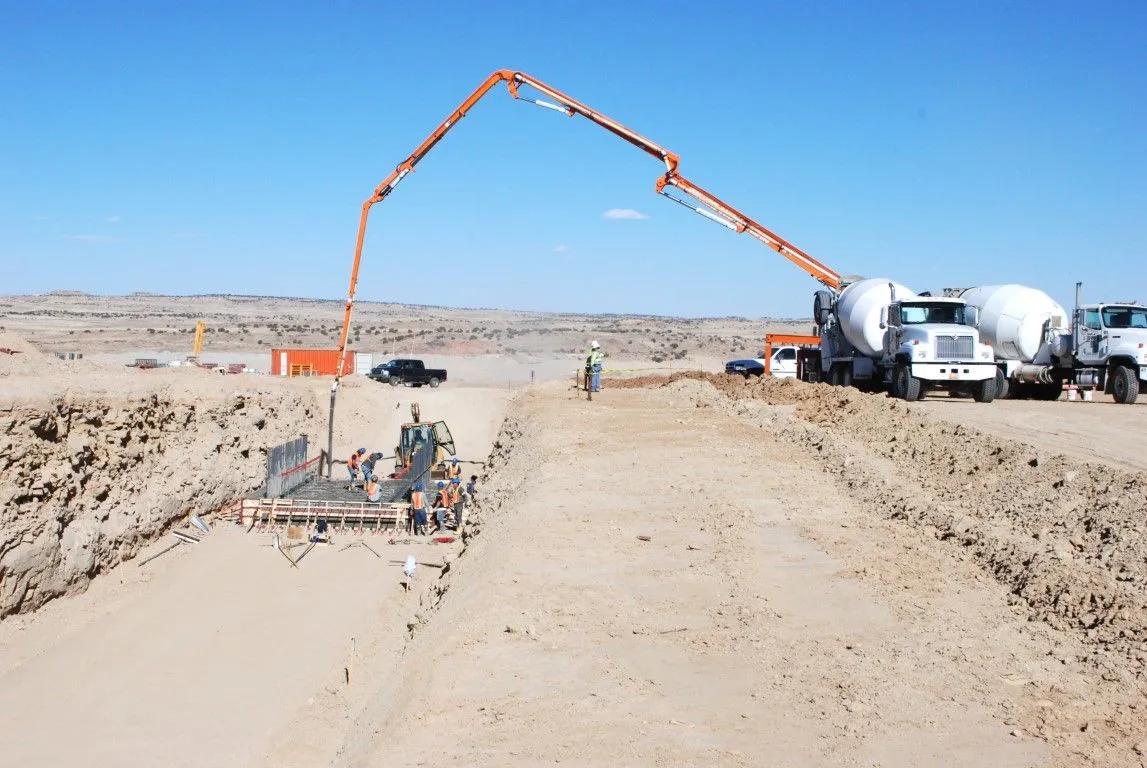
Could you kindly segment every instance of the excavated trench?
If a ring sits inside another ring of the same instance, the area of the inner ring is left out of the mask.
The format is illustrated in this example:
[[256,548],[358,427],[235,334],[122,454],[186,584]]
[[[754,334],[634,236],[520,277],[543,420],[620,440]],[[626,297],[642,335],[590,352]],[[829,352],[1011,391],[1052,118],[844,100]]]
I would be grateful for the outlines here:
[[0,588],[0,616],[34,610],[55,597],[83,591],[94,577],[119,565],[186,515],[209,513],[259,487],[265,477],[266,455],[270,447],[304,433],[318,411],[311,397],[298,392],[240,392],[212,397],[187,397],[163,391],[132,399],[94,396],[58,398],[42,406],[23,403],[0,409]]

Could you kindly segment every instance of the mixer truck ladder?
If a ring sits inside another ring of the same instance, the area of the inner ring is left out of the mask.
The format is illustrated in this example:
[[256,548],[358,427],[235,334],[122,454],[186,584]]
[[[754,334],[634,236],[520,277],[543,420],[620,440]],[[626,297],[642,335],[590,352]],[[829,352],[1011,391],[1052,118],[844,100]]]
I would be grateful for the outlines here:
[[[837,272],[711,193],[682,176],[678,170],[680,159],[678,155],[564,93],[522,72],[504,69],[491,74],[401,163],[382,181],[362,204],[339,344],[338,366],[331,392],[331,430],[335,398],[341,378],[368,219],[371,208],[386,199],[397,186],[458,122],[498,83],[505,82],[512,98],[526,102],[570,116],[581,116],[656,158],[665,165],[665,172],[655,183],[656,192],[737,233],[747,233],[795,264],[828,288],[839,290],[842,278]],[[535,98],[522,93],[523,85],[549,99]]]

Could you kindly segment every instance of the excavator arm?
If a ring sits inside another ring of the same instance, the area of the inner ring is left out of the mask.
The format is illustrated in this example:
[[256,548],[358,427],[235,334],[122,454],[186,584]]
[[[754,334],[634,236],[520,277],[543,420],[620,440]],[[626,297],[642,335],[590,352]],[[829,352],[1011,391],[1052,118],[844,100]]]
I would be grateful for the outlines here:
[[[510,70],[498,70],[489,76],[401,163],[375,189],[362,205],[339,345],[338,367],[332,398],[341,378],[369,213],[372,207],[385,199],[396,187],[469,111],[485,95],[500,82],[506,82],[511,97],[572,116],[582,116],[663,162],[667,170],[655,183],[656,192],[738,233],[748,233],[795,264],[824,285],[835,290],[841,287],[841,279],[838,273],[707,191],[685,178],[678,172],[679,156],[579,101],[524,73]],[[523,85],[552,101],[529,97],[521,92]],[[667,192],[670,187],[678,191],[680,196]]]

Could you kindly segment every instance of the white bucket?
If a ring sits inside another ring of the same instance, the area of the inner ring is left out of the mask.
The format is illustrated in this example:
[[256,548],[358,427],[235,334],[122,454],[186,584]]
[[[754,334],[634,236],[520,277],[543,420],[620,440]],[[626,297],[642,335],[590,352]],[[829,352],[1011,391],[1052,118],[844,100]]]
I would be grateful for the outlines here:
[[1077,401],[1077,388],[1073,386],[1067,387],[1067,401]]
[[1093,402],[1093,394],[1094,390],[1090,389],[1085,389],[1082,394],[1083,400],[1085,402]]

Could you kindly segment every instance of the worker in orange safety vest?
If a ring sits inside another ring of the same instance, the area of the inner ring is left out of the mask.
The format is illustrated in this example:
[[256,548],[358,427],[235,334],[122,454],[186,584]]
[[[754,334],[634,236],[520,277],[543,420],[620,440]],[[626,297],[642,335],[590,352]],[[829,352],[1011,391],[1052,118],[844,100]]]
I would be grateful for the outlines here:
[[460,478],[462,471],[460,465],[459,460],[456,456],[451,462],[447,469],[447,479],[452,481],[457,478]]
[[411,494],[412,522],[413,533],[416,535],[426,535],[427,519],[425,497],[422,484],[418,483],[413,486]]
[[349,488],[353,489],[359,473],[362,462],[362,458],[366,453],[366,448],[359,448],[356,452],[352,453],[347,462],[347,466],[350,482]]

